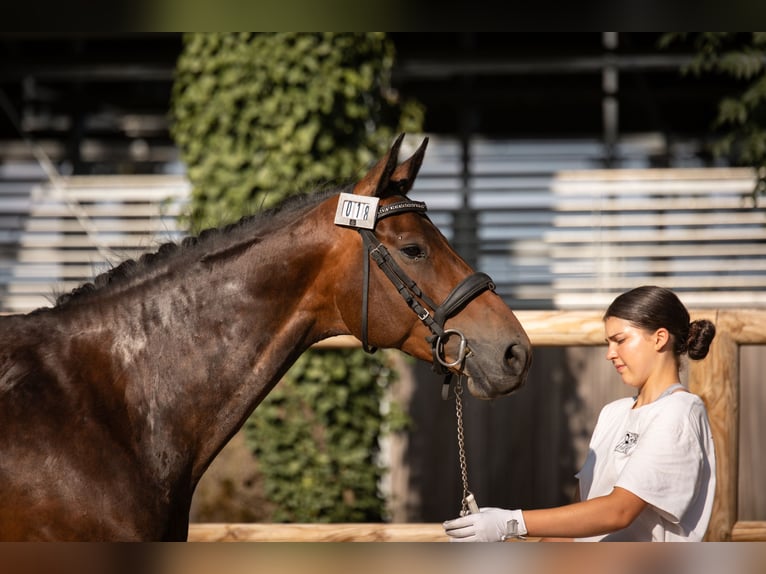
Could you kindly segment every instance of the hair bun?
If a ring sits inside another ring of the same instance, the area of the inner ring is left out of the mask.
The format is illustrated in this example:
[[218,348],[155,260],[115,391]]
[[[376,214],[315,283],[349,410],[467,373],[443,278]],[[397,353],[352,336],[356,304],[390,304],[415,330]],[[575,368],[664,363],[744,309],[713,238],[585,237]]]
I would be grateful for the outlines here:
[[715,325],[710,321],[706,319],[701,319],[690,322],[687,340],[687,352],[690,359],[695,360],[700,360],[706,357],[709,351],[710,345],[716,333]]

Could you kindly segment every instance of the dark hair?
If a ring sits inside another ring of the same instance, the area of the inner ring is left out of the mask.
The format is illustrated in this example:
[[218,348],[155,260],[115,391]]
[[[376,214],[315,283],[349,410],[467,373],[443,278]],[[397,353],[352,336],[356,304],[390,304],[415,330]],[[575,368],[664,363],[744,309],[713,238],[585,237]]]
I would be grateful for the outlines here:
[[704,319],[691,322],[688,311],[672,290],[655,286],[641,286],[619,295],[606,310],[603,319],[614,317],[626,320],[640,328],[653,332],[660,328],[666,328],[672,337],[674,354],[678,356],[688,353],[689,359],[698,360],[706,357],[715,334],[715,326],[711,321]]

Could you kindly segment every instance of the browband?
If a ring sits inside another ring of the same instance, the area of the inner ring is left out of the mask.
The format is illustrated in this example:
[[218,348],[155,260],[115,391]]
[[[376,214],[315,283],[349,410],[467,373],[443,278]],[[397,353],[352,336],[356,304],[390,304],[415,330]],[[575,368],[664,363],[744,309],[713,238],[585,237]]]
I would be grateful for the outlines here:
[[392,215],[395,215],[402,212],[413,212],[424,213],[428,210],[425,202],[416,201],[408,199],[391,204],[378,207],[377,215],[377,219],[376,221]]

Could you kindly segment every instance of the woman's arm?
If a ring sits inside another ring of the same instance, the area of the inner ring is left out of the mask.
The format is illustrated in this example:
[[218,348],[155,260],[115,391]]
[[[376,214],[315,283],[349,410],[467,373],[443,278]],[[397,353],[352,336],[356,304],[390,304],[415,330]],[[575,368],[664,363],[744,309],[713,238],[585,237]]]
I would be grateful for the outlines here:
[[623,529],[630,525],[647,506],[646,502],[628,490],[617,487],[608,495],[549,509],[524,510],[523,515],[528,535],[532,537],[553,538],[577,538],[601,535]]
[[444,523],[445,532],[453,540],[460,542],[495,542],[526,535],[538,539],[549,540],[553,538],[582,538],[611,533],[629,526],[647,505],[645,501],[627,490],[615,487],[609,495],[554,508],[522,511],[490,507],[482,508],[480,512],[465,515]]

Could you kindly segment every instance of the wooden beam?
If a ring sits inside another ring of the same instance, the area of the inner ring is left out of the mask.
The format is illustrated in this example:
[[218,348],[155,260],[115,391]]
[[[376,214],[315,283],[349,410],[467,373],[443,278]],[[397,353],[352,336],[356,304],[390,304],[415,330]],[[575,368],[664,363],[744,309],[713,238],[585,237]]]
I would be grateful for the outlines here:
[[249,523],[245,524],[191,524],[189,528],[189,541],[198,542],[445,542],[449,540],[440,523],[411,523],[389,524],[385,523],[335,524],[286,524]]
[[731,540],[735,542],[766,541],[766,521],[738,521],[733,526]]

